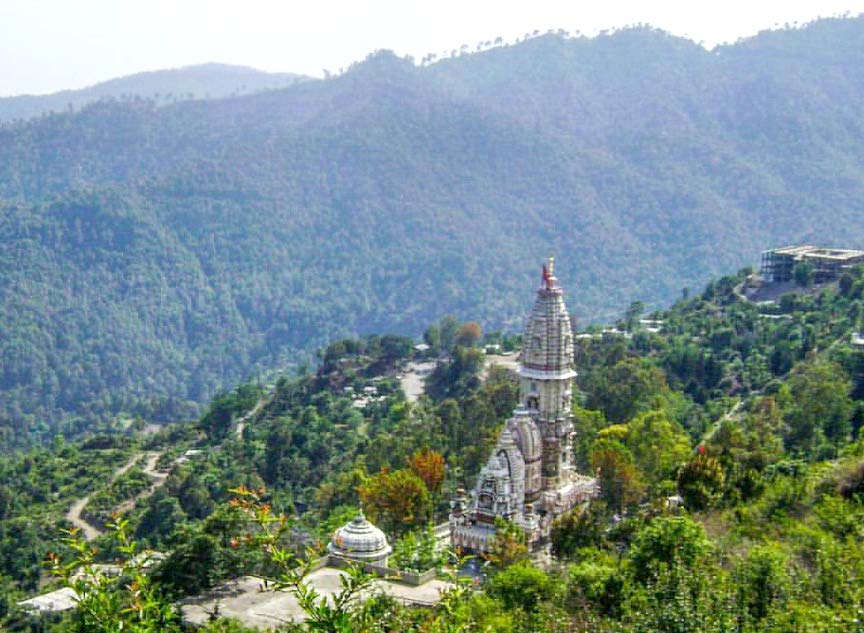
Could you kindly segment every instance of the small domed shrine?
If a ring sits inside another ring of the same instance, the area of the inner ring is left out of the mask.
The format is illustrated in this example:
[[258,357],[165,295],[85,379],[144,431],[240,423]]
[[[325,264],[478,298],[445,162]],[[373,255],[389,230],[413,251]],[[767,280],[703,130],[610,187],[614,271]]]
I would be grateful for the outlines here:
[[596,479],[578,474],[573,465],[572,437],[574,432],[571,409],[573,380],[577,374],[573,368],[573,340],[569,315],[563,300],[563,292],[554,273],[554,262],[551,257],[542,270],[542,277],[535,304],[526,324],[519,366],[520,398],[519,403],[504,428],[470,498],[462,490],[451,504],[450,533],[452,547],[478,552],[488,552],[495,536],[495,518],[501,518],[513,522],[524,531],[528,545],[535,549],[547,542],[554,519],[598,493]]
[[372,563],[386,567],[388,555],[393,551],[384,532],[368,521],[361,509],[352,521],[335,531],[331,540],[327,547],[328,553],[334,556],[362,563]]

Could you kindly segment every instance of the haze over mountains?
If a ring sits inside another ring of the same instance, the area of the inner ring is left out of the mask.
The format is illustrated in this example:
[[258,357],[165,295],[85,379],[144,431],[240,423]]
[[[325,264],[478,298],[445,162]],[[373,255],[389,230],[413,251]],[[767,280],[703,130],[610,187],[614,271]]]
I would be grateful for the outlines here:
[[216,99],[228,96],[237,96],[286,87],[308,78],[301,75],[286,73],[269,73],[248,67],[210,63],[195,66],[139,73],[107,81],[79,90],[67,90],[45,95],[24,95],[0,98],[0,123],[22,120],[45,114],[75,110],[100,100],[111,99],[127,100],[141,98],[166,103],[195,99]]
[[655,30],[640,27],[592,39],[548,36],[420,67],[382,51],[340,76],[239,97],[166,103],[144,101],[98,102],[80,110],[0,126],[0,354],[0,425],[46,436],[62,421],[78,419],[85,425],[119,410],[166,418],[190,412],[220,385],[230,385],[252,372],[296,359],[328,340],[350,333],[393,332],[415,335],[446,312],[479,321],[487,328],[519,329],[536,283],[540,258],[554,253],[571,312],[580,320],[612,319],[634,298],[656,305],[716,275],[755,262],[761,249],[796,240],[857,247],[864,243],[864,123],[860,114],[864,96],[864,19],[822,20],[800,30],[771,32],[711,51]]

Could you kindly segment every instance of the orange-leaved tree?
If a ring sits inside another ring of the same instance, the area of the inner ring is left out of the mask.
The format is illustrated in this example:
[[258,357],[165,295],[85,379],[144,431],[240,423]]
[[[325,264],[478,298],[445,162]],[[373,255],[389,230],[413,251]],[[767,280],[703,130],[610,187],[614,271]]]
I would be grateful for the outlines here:
[[408,468],[391,471],[384,467],[378,474],[369,477],[368,481],[358,487],[358,493],[364,508],[374,523],[380,523],[382,528],[399,535],[416,527],[422,526],[429,519],[431,504],[429,492],[423,480]]
[[436,451],[427,448],[415,452],[409,460],[409,469],[421,479],[422,479],[427,489],[432,495],[436,495],[439,491],[445,477],[445,461],[442,455]]

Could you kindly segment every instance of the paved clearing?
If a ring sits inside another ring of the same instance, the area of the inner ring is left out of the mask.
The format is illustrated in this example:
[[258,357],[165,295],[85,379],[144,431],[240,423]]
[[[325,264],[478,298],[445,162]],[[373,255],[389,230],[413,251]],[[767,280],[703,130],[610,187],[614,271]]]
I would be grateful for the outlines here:
[[484,367],[481,373],[481,379],[486,381],[490,367],[494,365],[513,371],[517,371],[519,366],[518,357],[519,359],[519,352],[517,351],[498,355],[488,355],[485,360]]
[[[425,379],[434,369],[437,363],[436,361],[412,362],[407,363],[403,376],[400,381],[400,385],[409,403],[414,403],[425,391]],[[487,355],[480,376],[481,380],[486,380],[491,365],[497,365],[515,372],[518,368],[518,351],[499,355]]]
[[[264,589],[264,580],[258,577],[247,576],[229,581],[205,594],[184,600],[181,607],[184,621],[196,625],[203,625],[210,621],[212,614],[217,613],[223,617],[235,617],[247,626],[270,628],[291,622],[304,620],[306,615],[293,592]],[[435,579],[418,586],[376,579],[365,595],[381,592],[404,604],[423,606],[432,606],[440,600],[443,593],[452,588],[450,583]],[[330,598],[341,590],[344,571],[330,567],[323,567],[308,574],[303,583],[314,589],[320,596]]]
[[400,382],[401,387],[409,403],[415,403],[425,390],[425,379],[436,366],[436,361],[410,362],[406,367],[403,377]]

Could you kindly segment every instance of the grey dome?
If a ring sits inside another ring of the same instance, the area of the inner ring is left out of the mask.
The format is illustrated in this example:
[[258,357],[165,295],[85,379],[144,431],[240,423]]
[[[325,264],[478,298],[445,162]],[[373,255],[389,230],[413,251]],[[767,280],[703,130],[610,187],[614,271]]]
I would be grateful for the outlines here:
[[374,562],[385,560],[392,550],[385,535],[382,531],[367,520],[361,509],[352,521],[335,531],[327,549],[330,554],[350,559],[366,562]]

